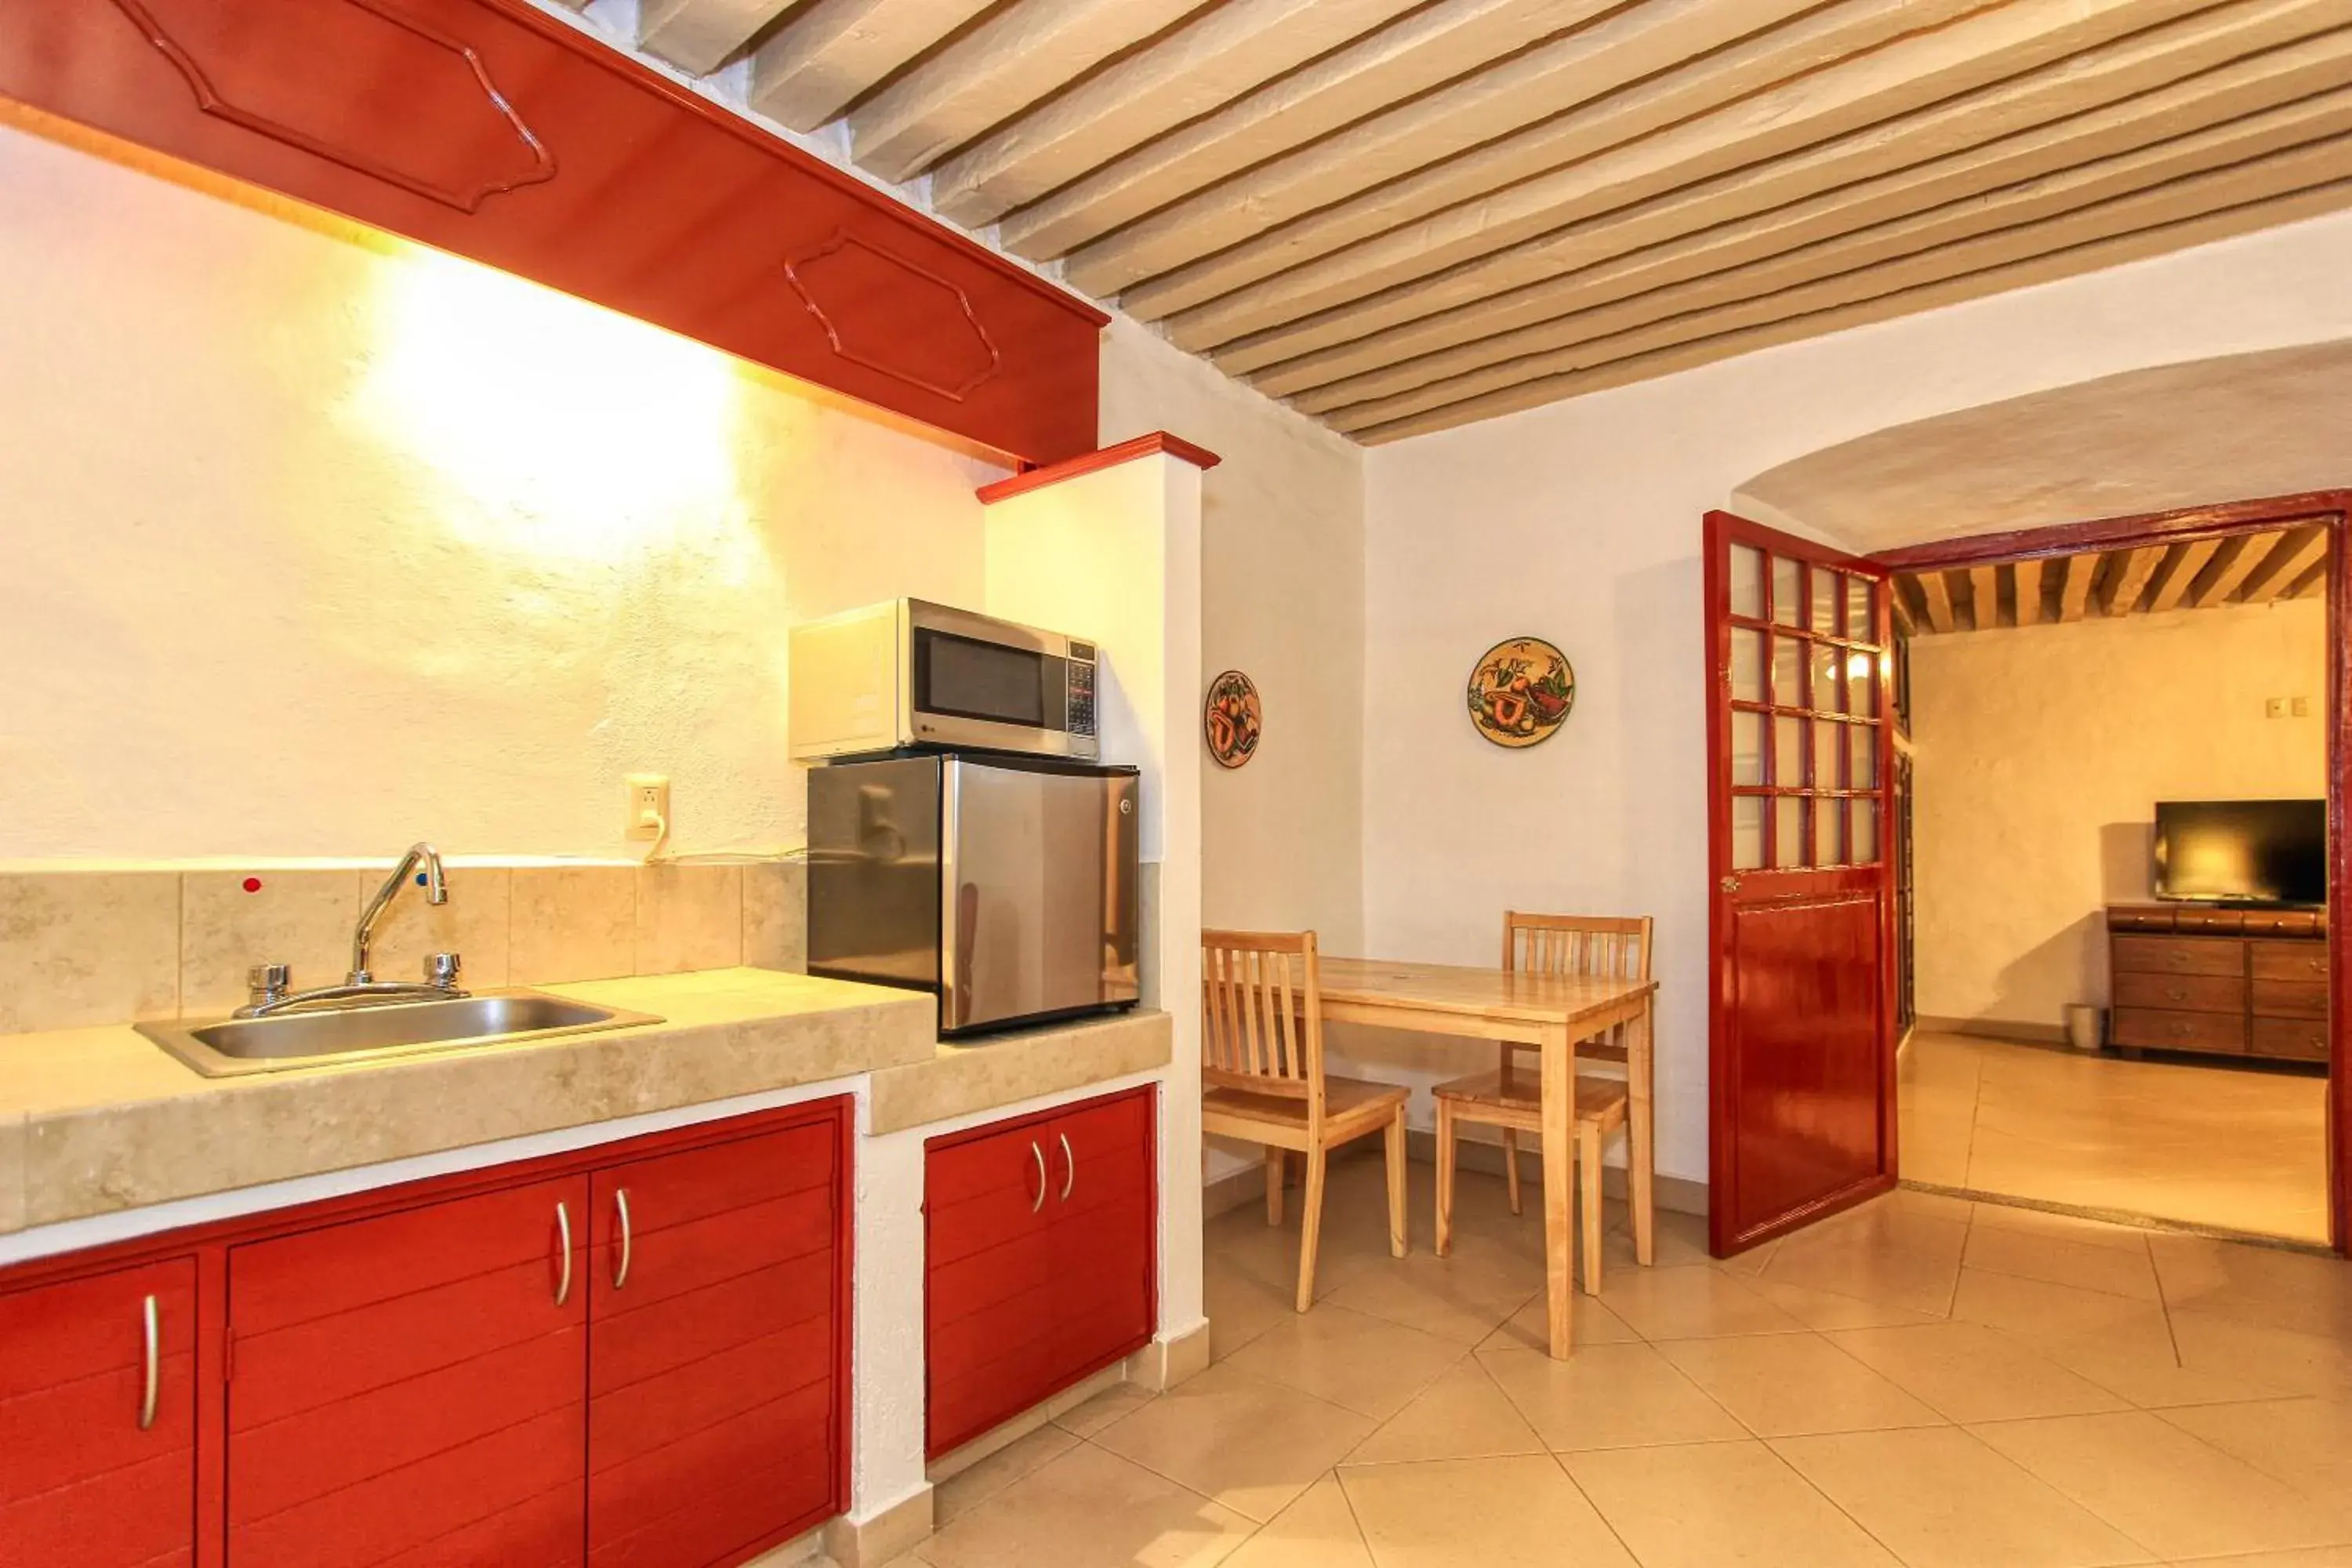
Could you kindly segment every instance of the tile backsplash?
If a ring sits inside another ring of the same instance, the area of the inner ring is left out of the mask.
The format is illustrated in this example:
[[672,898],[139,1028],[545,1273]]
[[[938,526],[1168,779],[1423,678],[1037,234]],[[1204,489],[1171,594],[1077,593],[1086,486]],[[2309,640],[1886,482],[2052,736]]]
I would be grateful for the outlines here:
[[[386,876],[389,866],[362,869],[187,869],[0,872],[0,1035],[167,1017],[220,1016],[245,1001],[247,969],[262,962],[288,963],[298,988],[337,983],[349,967],[352,928],[363,903]],[[415,978],[431,952],[460,952],[468,986],[485,989],[747,965],[798,971],[805,967],[805,877],[797,860],[719,864],[467,864],[448,870],[449,902],[436,909],[408,889],[378,925],[371,968],[379,978]]]

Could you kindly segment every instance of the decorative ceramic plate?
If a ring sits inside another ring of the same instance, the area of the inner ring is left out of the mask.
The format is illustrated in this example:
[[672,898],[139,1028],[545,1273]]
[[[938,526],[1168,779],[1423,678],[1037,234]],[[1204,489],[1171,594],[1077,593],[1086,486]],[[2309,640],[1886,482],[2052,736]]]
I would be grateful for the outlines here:
[[1211,756],[1222,767],[1237,770],[1254,757],[1264,726],[1260,694],[1250,677],[1237,670],[1226,670],[1212,681],[1204,706],[1204,735]]
[[1509,748],[1527,748],[1548,739],[1558,731],[1574,703],[1575,689],[1573,668],[1557,647],[1538,637],[1517,637],[1496,644],[1482,657],[1469,679],[1467,707],[1478,732],[1494,743]]

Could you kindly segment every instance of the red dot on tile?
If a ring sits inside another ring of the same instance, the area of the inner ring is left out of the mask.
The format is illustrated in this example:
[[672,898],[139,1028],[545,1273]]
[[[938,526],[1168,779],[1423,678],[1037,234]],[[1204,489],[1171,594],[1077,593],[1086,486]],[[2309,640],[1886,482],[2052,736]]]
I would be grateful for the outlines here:
[[248,877],[242,880],[243,890],[248,893],[253,893],[261,890],[263,883],[259,878]]

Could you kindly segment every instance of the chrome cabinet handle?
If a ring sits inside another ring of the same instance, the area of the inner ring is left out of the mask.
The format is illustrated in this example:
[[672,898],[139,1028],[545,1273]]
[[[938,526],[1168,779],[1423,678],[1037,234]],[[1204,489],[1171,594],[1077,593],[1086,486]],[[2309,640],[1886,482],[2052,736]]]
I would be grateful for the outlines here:
[[1038,1189],[1032,1206],[1033,1215],[1041,1210],[1050,1184],[1048,1179],[1045,1159],[1039,1145],[1033,1140],[1032,1151],[1036,1168]]
[[630,1272],[633,1255],[633,1226],[626,1188],[615,1190],[614,1200],[620,1228],[619,1255],[611,1287],[616,1291],[624,1288]]
[[152,1430],[157,1415],[160,1388],[160,1315],[158,1299],[151,1293],[144,1298],[142,1308],[143,1350],[143,1386],[138,1423],[140,1431]]
[[560,1308],[567,1304],[572,1282],[572,1240],[567,1204],[560,1201],[556,1206],[562,1259],[559,1279],[554,1297],[554,1304]]
[[1060,1134],[1060,1146],[1066,1161],[1066,1178],[1059,1195],[1061,1201],[1066,1202],[1071,1197],[1075,1185],[1075,1155],[1066,1134]]

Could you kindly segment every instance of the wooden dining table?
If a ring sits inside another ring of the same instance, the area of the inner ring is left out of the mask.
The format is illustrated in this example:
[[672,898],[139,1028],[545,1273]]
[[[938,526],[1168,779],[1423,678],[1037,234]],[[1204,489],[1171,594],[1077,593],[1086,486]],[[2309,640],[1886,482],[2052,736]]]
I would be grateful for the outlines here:
[[1328,956],[1319,959],[1321,1005],[1326,1021],[1520,1044],[1540,1052],[1541,1148],[1549,1352],[1556,1359],[1567,1358],[1572,1346],[1572,1215],[1574,1079],[1579,1046],[1596,1043],[1622,1025],[1628,1076],[1629,1202],[1637,1260],[1647,1267],[1654,1259],[1652,1053],[1654,981],[1554,975],[1520,971]]

